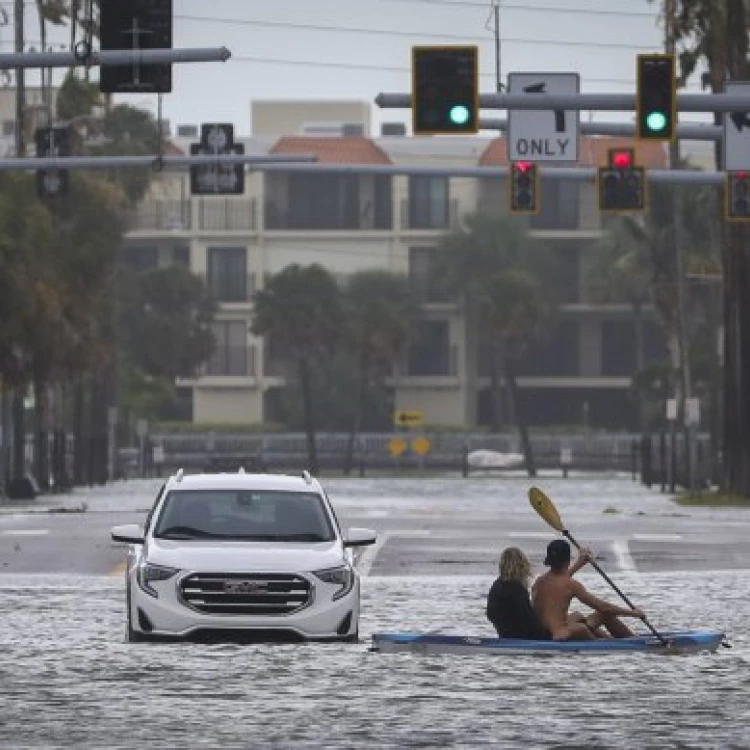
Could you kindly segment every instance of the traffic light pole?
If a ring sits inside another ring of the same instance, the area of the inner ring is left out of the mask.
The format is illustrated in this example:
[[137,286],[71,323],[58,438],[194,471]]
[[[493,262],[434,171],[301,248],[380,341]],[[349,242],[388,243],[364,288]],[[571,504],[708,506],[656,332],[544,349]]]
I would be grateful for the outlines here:
[[211,48],[160,49],[93,51],[88,55],[77,55],[73,52],[41,53],[0,54],[0,69],[57,68],[67,68],[77,66],[89,66],[126,65],[135,63],[156,64],[225,61],[231,57],[231,53],[226,47]]
[[[580,122],[579,127],[580,133],[584,135],[594,135],[635,138],[635,125],[629,123],[601,122]],[[721,141],[723,137],[723,128],[715,125],[703,125],[695,123],[677,124],[676,135],[678,140],[715,141]],[[480,118],[479,123],[480,130],[495,130],[504,132],[508,130],[508,120],[499,118]]]
[[[571,110],[634,111],[636,107],[636,94],[584,93],[575,94],[509,93],[496,93],[479,95],[479,108],[484,109],[543,110]],[[706,94],[681,93],[677,97],[677,111],[713,113],[720,112],[750,112],[750,96],[736,93]],[[408,109],[412,107],[412,94],[390,93],[380,93],[375,99],[376,105],[381,108]]]

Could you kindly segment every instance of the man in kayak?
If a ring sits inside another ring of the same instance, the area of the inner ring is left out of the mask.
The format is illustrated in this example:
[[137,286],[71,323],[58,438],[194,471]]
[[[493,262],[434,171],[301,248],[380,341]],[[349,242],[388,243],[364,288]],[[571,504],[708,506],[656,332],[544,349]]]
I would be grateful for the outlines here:
[[[635,635],[618,617],[629,617],[646,618],[643,610],[620,607],[598,598],[588,591],[580,582],[573,579],[572,573],[579,568],[571,565],[571,548],[567,540],[557,539],[549,543],[544,564],[551,568],[535,581],[532,590],[533,608],[540,621],[549,632],[554,640],[591,640],[608,636],[602,626],[616,639]],[[596,611],[587,617],[568,611],[571,602],[574,598]],[[586,562],[590,559],[590,552],[586,550]]]
[[[499,565],[499,576],[493,584],[488,594],[486,612],[487,617],[494,626],[500,638],[518,638],[536,640],[551,640],[552,633],[543,625],[532,606],[529,593],[529,583],[532,572],[531,563],[523,551],[516,547],[509,547],[502,552]],[[589,550],[583,550],[578,559],[568,571],[571,576],[588,561]]]

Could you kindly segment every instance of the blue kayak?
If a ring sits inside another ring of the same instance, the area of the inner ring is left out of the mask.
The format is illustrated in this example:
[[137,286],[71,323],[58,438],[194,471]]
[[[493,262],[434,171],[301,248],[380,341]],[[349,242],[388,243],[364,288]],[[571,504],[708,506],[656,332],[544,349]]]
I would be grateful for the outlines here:
[[620,639],[605,639],[593,641],[552,641],[492,638],[450,635],[409,633],[375,633],[372,637],[372,650],[384,652],[409,652],[421,654],[484,654],[499,655],[524,654],[550,656],[567,653],[602,654],[620,652],[640,652],[654,654],[665,654],[715,652],[725,639],[724,632],[713,630],[697,630],[660,633],[668,643],[667,647],[653,635],[641,635]]

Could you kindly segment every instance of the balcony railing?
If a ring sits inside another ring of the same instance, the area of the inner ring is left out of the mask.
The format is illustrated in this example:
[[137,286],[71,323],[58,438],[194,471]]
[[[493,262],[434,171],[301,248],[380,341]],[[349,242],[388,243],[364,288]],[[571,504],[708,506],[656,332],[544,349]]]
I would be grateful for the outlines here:
[[228,282],[226,276],[220,278],[213,278],[208,275],[203,275],[203,278],[210,295],[215,302],[224,303],[241,303],[251,301],[256,291],[256,275],[251,273],[244,276],[236,276],[230,277]]
[[256,231],[256,201],[252,199],[232,198],[198,198],[194,206],[197,228],[204,231]]
[[254,346],[222,345],[218,344],[212,356],[199,370],[200,376],[224,376],[229,377],[248,376],[253,377],[256,373],[256,352]]
[[141,204],[136,208],[131,217],[131,230],[188,231],[192,227],[191,217],[191,205],[189,200],[152,200]]
[[265,228],[269,230],[299,230],[324,231],[328,230],[341,231],[353,230],[358,231],[387,231],[392,229],[392,223],[389,211],[374,212],[373,203],[368,203],[351,211],[316,213],[311,215],[309,211],[298,211],[287,209],[282,209],[272,200],[267,200],[265,206]]
[[438,231],[458,228],[460,217],[458,201],[454,199],[449,200],[445,208],[441,210],[431,211],[420,211],[415,209],[409,199],[403,199],[401,205],[401,228],[412,230],[431,230]]

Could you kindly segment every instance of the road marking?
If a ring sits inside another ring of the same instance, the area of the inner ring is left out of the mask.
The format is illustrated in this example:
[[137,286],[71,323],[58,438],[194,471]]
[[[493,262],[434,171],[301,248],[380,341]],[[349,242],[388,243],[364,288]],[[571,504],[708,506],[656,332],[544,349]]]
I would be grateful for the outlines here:
[[115,566],[110,570],[109,575],[114,577],[124,575],[127,569],[127,561],[122,561]]
[[629,550],[628,541],[626,540],[617,540],[612,543],[613,551],[619,568],[623,571],[636,571],[637,569]]
[[676,541],[682,539],[682,536],[678,534],[633,534],[631,538],[632,540],[641,541]]
[[375,544],[368,547],[359,559],[357,564],[359,572],[362,577],[367,577],[378,555],[389,539],[399,537],[423,537],[432,535],[429,530],[410,530],[412,531],[384,532],[379,532],[377,540]]
[[517,538],[540,539],[550,539],[552,536],[552,534],[548,532],[534,532],[531,531],[527,532],[506,532],[503,534],[499,534],[499,536],[504,536],[510,538]]
[[8,530],[4,530],[0,533],[5,536],[43,536],[49,534],[50,529],[10,529]]

